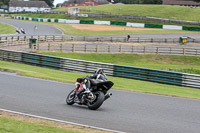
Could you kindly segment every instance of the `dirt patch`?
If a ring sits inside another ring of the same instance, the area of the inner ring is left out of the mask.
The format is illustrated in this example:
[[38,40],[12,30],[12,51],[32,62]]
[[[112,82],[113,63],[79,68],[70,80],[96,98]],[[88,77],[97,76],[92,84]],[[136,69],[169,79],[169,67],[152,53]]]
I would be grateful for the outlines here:
[[150,31],[154,30],[152,31],[159,30],[163,30],[161,29],[145,28],[138,28],[130,27],[118,26],[102,25],[97,25],[81,24],[70,24],[73,28],[81,30],[90,31],[119,31],[130,30],[128,31],[134,30],[135,32],[135,30],[139,31],[144,30],[142,31],[152,30]]
[[89,128],[81,126],[78,126],[70,124],[63,123],[47,120],[37,118],[21,115],[16,114],[3,111],[0,111],[0,118],[5,118],[17,120],[29,123],[37,124],[46,126],[50,126],[60,128],[65,130],[69,130],[82,133],[111,133],[111,132],[100,130]]

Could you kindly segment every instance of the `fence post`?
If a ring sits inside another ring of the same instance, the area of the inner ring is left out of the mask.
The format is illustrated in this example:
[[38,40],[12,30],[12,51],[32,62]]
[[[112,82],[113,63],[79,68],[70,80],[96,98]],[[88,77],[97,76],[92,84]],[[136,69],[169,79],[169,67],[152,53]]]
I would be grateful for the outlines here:
[[120,45],[119,47],[119,51],[121,54],[122,50],[122,45]]
[[48,41],[48,51],[50,51],[50,43]]
[[96,52],[98,52],[98,45],[96,45]]
[[110,46],[108,44],[108,52],[110,52]]
[[39,43],[37,43],[37,51],[41,50],[40,49]]
[[157,46],[156,53],[157,55],[159,51],[159,48]]
[[170,54],[172,54],[172,51],[170,46]]
[[104,38],[102,36],[101,41],[102,42],[104,42]]
[[146,47],[144,45],[144,54],[146,54]]
[[85,45],[84,49],[85,53],[87,49],[87,45]]
[[72,52],[75,52],[75,46],[76,45],[72,44]]
[[111,42],[113,42],[112,37],[111,38]]
[[62,52],[62,48],[63,48],[62,44],[60,44],[60,52]]
[[134,46],[132,46],[132,54],[134,51]]
[[185,55],[185,48],[183,48],[183,55]]
[[24,36],[24,41],[28,40],[27,39],[27,36]]

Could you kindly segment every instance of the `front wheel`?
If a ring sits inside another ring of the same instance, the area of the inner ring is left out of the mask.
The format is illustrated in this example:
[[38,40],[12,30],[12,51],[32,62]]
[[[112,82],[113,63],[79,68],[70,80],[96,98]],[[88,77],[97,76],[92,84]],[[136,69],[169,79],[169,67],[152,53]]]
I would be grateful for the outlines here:
[[89,103],[87,104],[89,109],[94,110],[98,109],[102,104],[103,104],[104,100],[105,97],[103,92],[99,91],[98,91],[94,93],[95,97],[96,97],[94,101],[91,102],[87,102]]
[[70,105],[74,104],[74,100],[76,92],[75,94],[75,90],[72,90],[68,95],[66,99],[66,103],[69,105]]

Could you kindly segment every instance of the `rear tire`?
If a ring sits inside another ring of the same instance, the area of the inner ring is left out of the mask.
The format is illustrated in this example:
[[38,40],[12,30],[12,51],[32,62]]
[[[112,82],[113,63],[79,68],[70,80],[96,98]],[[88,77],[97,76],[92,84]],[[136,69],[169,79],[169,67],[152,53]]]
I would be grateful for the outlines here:
[[74,103],[75,93],[76,95],[75,90],[72,90],[68,95],[66,99],[66,103],[69,105],[73,105]]
[[99,91],[95,92],[94,95],[96,95],[96,100],[95,101],[91,103],[92,102],[88,102],[88,104],[87,104],[89,109],[94,110],[98,109],[102,104],[103,104],[104,100],[105,97],[103,92]]

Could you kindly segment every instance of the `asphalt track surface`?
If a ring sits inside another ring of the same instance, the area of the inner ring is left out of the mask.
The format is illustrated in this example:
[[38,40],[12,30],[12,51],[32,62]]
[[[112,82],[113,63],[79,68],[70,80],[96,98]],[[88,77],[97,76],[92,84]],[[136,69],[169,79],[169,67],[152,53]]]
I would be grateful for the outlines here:
[[114,95],[109,99],[96,111],[89,110],[86,106],[74,105],[66,105],[65,100],[67,95],[74,87],[74,85],[69,83],[64,83],[39,79],[26,77],[22,76],[18,76],[13,73],[0,72],[0,108],[35,115],[77,123],[87,125],[130,133],[199,133],[200,129],[200,100],[182,98],[167,96],[163,96],[151,94],[139,93],[126,91],[114,90],[110,90]]
[[[56,28],[52,26],[47,25],[39,23],[30,22],[26,21],[15,20],[11,19],[6,19],[0,18],[0,22],[6,23],[12,25],[17,28],[22,29],[20,28],[24,28],[26,32],[26,34],[22,34],[6,35],[0,35],[1,36],[25,36],[23,35],[31,36],[38,35],[36,36],[43,35],[64,35],[63,32]],[[138,38],[136,37],[143,38],[155,38],[153,39],[160,38],[168,38],[172,39],[177,38],[184,36],[186,36],[195,39],[200,40],[200,33],[181,33],[183,34],[179,33],[181,34],[146,34],[142,35],[138,34],[139,35],[131,35],[131,38]],[[115,35],[111,36],[97,36],[100,37],[109,37],[107,38],[114,37],[125,37],[128,35]],[[35,26],[37,26],[37,29],[35,29]]]
[[[0,18],[0,22],[8,24],[13,26],[19,29],[23,28],[25,30],[26,34],[17,34],[17,33],[13,35],[8,35],[11,36],[23,36],[28,35],[26,36],[38,35],[36,36],[43,35],[63,35],[63,32],[56,28],[55,27],[43,24],[31,22],[23,21],[16,20],[10,19],[6,19]],[[1,35],[4,36],[9,36],[7,35]]]

